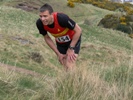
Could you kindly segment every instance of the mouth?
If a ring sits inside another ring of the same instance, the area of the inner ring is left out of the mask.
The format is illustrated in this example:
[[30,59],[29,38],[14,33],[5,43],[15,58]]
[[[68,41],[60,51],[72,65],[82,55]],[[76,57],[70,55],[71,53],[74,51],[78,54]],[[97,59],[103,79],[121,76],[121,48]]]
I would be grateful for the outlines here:
[[46,21],[42,21],[43,25],[47,25],[49,23]]

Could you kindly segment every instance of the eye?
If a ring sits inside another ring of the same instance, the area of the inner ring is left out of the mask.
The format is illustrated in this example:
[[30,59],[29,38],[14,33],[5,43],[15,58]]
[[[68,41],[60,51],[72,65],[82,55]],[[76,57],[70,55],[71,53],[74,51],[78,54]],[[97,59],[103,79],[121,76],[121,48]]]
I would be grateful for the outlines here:
[[47,17],[47,15],[43,15],[43,17]]
[[43,18],[41,17],[43,16],[39,15],[40,18]]

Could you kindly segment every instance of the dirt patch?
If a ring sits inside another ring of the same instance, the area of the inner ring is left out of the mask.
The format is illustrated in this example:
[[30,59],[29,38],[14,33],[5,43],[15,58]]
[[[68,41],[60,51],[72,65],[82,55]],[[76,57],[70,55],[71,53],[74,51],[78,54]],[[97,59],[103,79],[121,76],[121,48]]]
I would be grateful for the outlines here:
[[38,12],[39,9],[41,5],[45,3],[45,2],[40,0],[36,1],[33,1],[29,0],[31,1],[27,0],[28,1],[24,0],[26,1],[17,1],[16,0],[15,5],[13,4],[14,5],[13,7],[22,9],[23,10],[30,12]]
[[36,7],[34,3],[29,4],[29,2],[22,2],[24,3],[20,3],[16,5],[16,8],[20,8],[21,9],[29,12],[33,11],[37,11],[39,8],[40,7]]
[[29,70],[21,68],[16,67],[14,66],[8,65],[1,63],[0,62],[0,67],[2,67],[8,69],[8,70],[18,72],[26,75],[30,75],[38,77],[38,76],[42,76],[42,75],[36,72]]
[[22,38],[18,36],[13,36],[12,39],[15,40],[19,41],[20,43],[24,45],[29,44],[35,44],[33,42],[27,39]]

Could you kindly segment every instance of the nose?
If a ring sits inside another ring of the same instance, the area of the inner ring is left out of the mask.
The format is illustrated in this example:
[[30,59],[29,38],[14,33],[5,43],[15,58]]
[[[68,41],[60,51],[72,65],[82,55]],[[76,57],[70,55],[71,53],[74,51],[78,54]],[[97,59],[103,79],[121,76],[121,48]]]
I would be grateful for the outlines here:
[[41,20],[45,20],[45,17],[41,17]]

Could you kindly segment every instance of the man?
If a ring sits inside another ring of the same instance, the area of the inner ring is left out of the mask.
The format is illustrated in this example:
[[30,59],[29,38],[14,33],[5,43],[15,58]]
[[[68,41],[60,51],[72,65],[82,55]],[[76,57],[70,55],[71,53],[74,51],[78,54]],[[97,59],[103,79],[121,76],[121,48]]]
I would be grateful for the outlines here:
[[[40,34],[42,34],[44,37],[44,39],[48,45],[56,54],[58,58],[60,63],[67,69],[73,69],[74,65],[79,53],[81,40],[81,28],[71,19],[65,14],[61,13],[53,12],[53,8],[48,4],[44,4],[40,9],[40,13],[39,14],[40,18],[37,20],[36,24]],[[56,45],[55,44],[47,33],[48,32],[53,36],[55,37]]]

